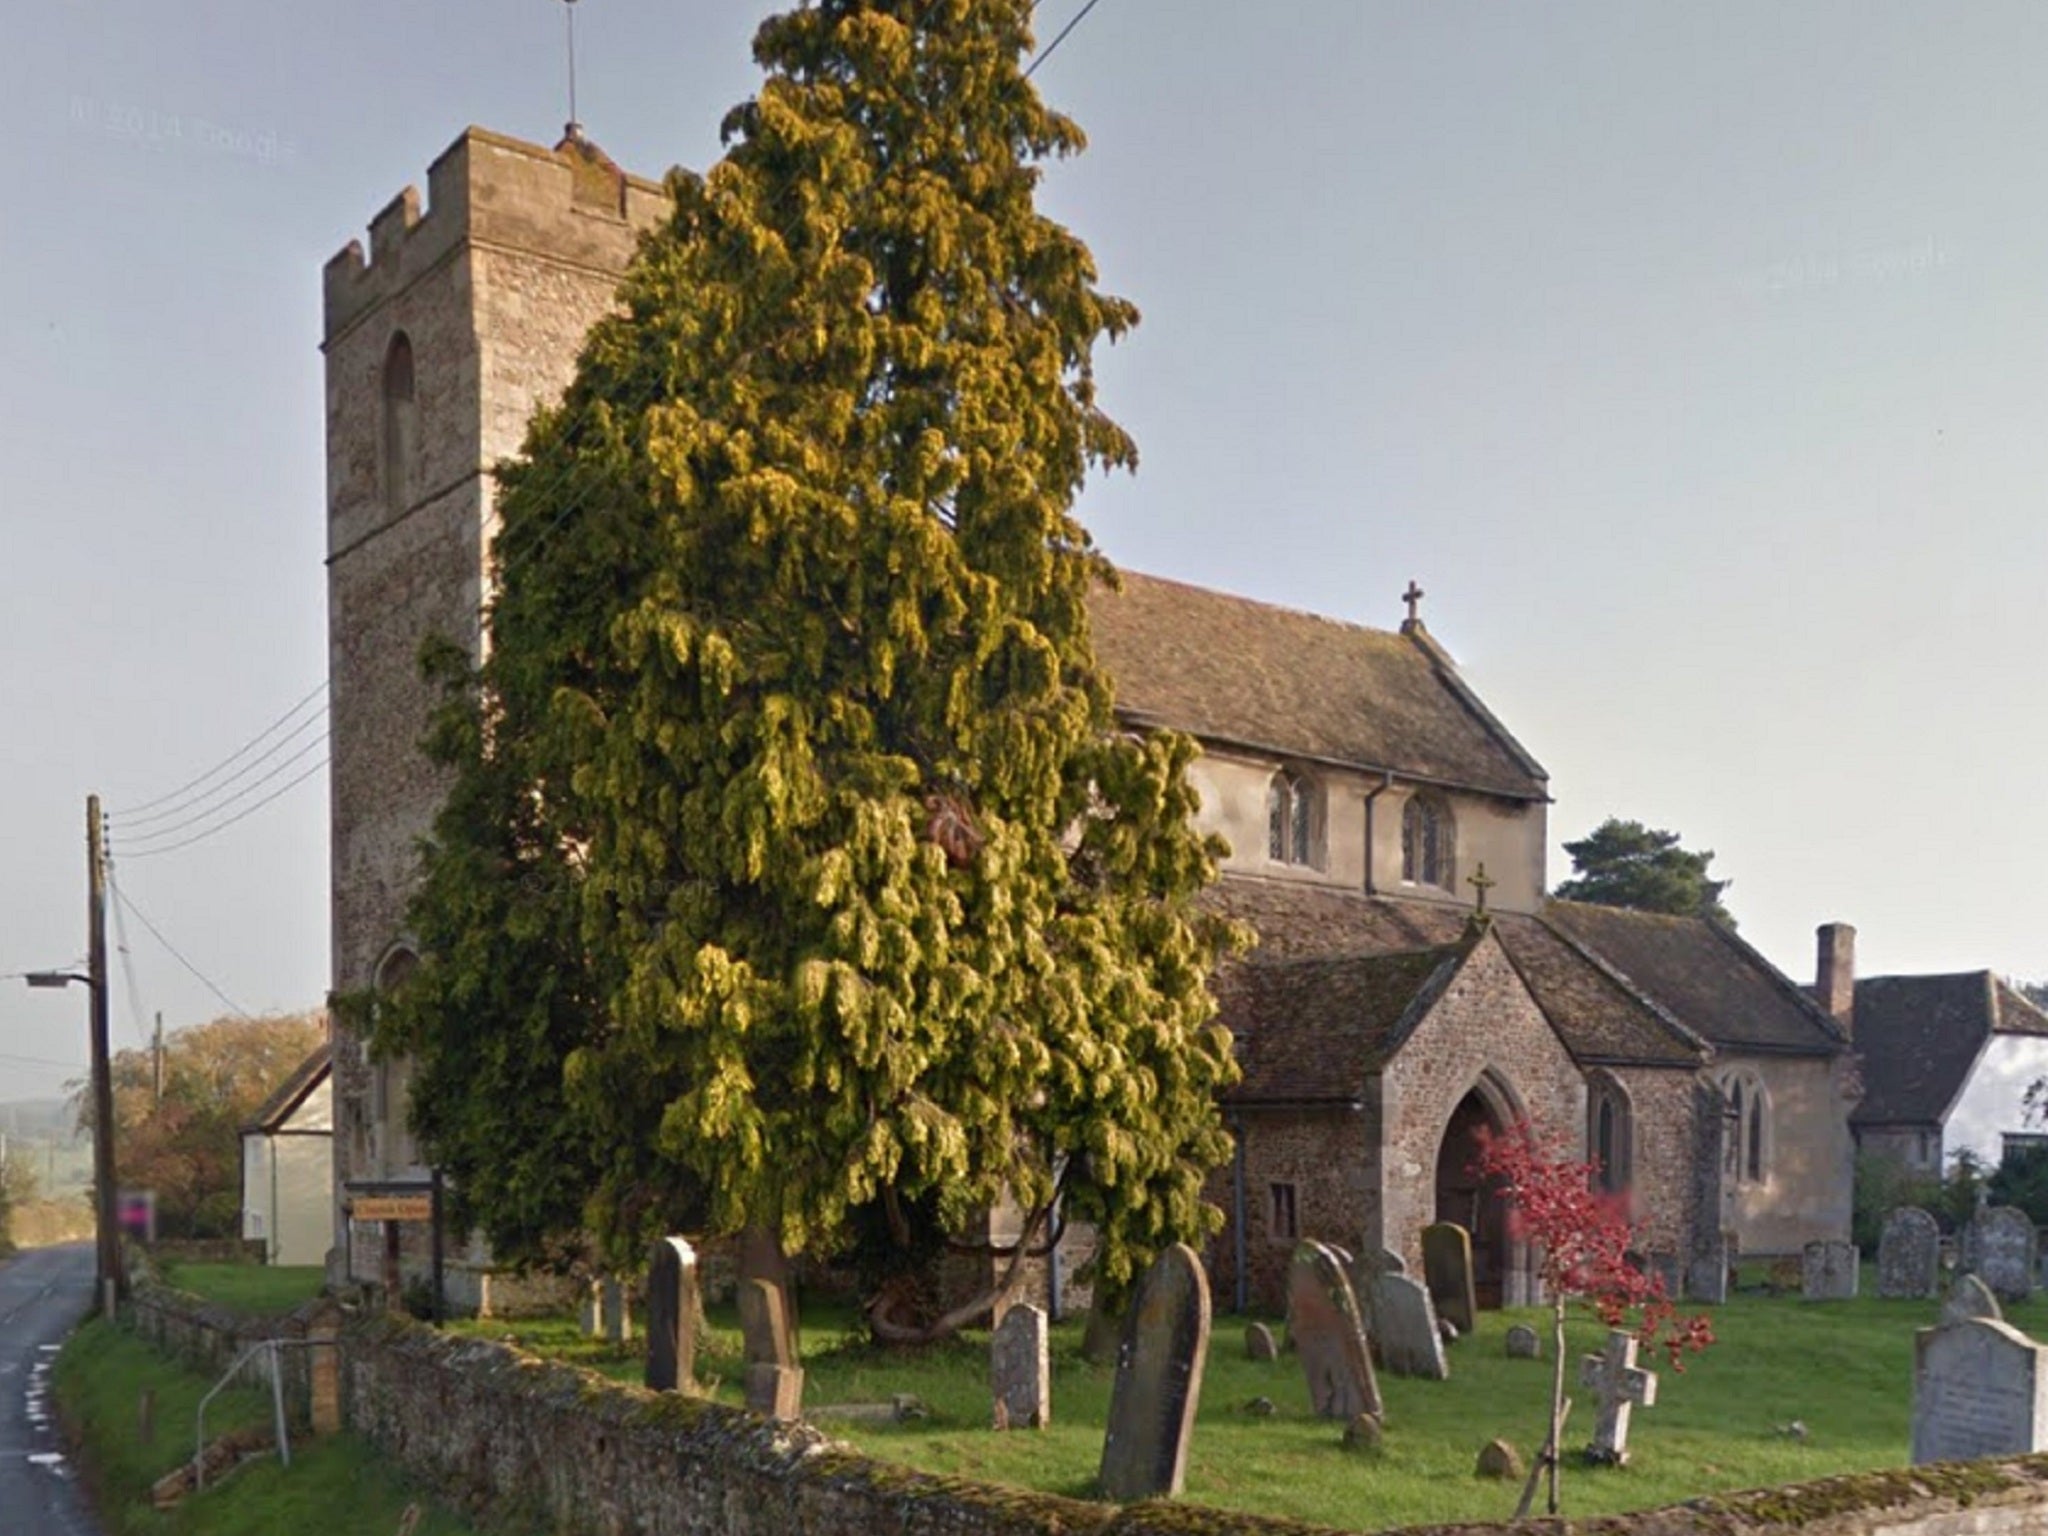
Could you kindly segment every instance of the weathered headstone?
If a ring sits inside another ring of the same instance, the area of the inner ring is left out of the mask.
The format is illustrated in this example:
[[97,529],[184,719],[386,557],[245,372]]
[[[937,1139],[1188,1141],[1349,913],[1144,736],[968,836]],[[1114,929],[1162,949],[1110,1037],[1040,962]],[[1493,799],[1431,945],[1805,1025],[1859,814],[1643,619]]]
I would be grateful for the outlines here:
[[1657,1375],[1636,1365],[1638,1342],[1632,1334],[1618,1330],[1609,1331],[1603,1354],[1581,1357],[1580,1383],[1598,1393],[1599,1414],[1588,1459],[1617,1466],[1626,1463],[1628,1431],[1633,1408],[1655,1405]]
[[2036,1234],[2031,1220],[2022,1212],[2010,1206],[1981,1209],[1966,1227],[1964,1235],[1964,1266],[1978,1274],[2001,1300],[2025,1300],[2034,1288],[2036,1263]]
[[1113,1365],[1116,1360],[1123,1331],[1124,1319],[1105,1309],[1103,1304],[1104,1290],[1099,1286],[1087,1315],[1081,1352],[1084,1359],[1093,1365]]
[[1802,1268],[1802,1296],[1806,1301],[1853,1300],[1857,1296],[1860,1266],[1860,1252],[1851,1242],[1817,1239],[1804,1245]]
[[1445,1348],[1427,1287],[1403,1274],[1384,1273],[1376,1277],[1370,1314],[1378,1322],[1380,1354],[1388,1370],[1398,1376],[1443,1380],[1449,1377]]
[[798,1367],[782,1288],[770,1280],[754,1277],[740,1280],[738,1298],[746,1365],[746,1400],[749,1410],[779,1420],[796,1419],[800,1414],[804,1372]]
[[1528,1325],[1516,1324],[1507,1329],[1505,1340],[1505,1349],[1508,1357],[1518,1359],[1541,1359],[1541,1342],[1536,1330]]
[[601,1338],[605,1332],[604,1286],[601,1280],[593,1278],[588,1281],[580,1298],[580,1318],[581,1330],[586,1338]]
[[1996,1297],[1977,1274],[1964,1274],[1957,1277],[1951,1285],[1940,1315],[1940,1321],[1945,1324],[1975,1319],[1980,1320],[2003,1321],[2002,1309]]
[[1287,1276],[1288,1331],[1300,1355],[1314,1411],[1322,1417],[1347,1421],[1360,1414],[1379,1415],[1384,1411],[1366,1342],[1363,1321],[1345,1266],[1330,1246],[1306,1240],[1294,1249]]
[[[1354,1260],[1347,1260],[1346,1267],[1360,1311],[1372,1357],[1377,1362],[1383,1362],[1383,1323],[1376,1313],[1378,1281],[1383,1274],[1405,1275],[1407,1266],[1401,1255],[1385,1248],[1367,1248]],[[1332,1249],[1343,1259],[1343,1249]]]
[[1474,1332],[1477,1308],[1470,1233],[1456,1223],[1436,1223],[1423,1228],[1421,1235],[1425,1277],[1429,1294],[1439,1315],[1456,1327],[1461,1336]]
[[1698,1233],[1695,1237],[1685,1276],[1685,1294],[1688,1298],[1713,1305],[1725,1304],[1728,1296],[1729,1250],[1725,1233]]
[[609,1278],[604,1281],[602,1291],[606,1341],[616,1346],[630,1342],[633,1336],[629,1294],[624,1284],[618,1280]]
[[1922,1208],[1905,1206],[1889,1211],[1882,1230],[1878,1253],[1877,1295],[1884,1298],[1905,1299],[1929,1298],[1937,1294],[1939,1273],[1940,1233],[1934,1217]]
[[1254,1322],[1247,1325],[1245,1339],[1247,1359],[1258,1361],[1272,1361],[1278,1357],[1278,1347],[1271,1329],[1264,1323]]
[[644,1371],[645,1386],[657,1391],[686,1391],[693,1388],[697,1321],[701,1307],[697,1294],[697,1263],[694,1249],[685,1238],[672,1236],[655,1243],[650,1263],[647,1304],[648,1348]]
[[1683,1287],[1683,1266],[1678,1254],[1669,1250],[1652,1250],[1647,1255],[1643,1273],[1661,1281],[1665,1296],[1675,1301],[1681,1296]]
[[2001,1455],[2031,1454],[2048,1448],[2048,1349],[2001,1321],[1971,1318],[1919,1331],[1916,1336],[1911,1459],[1913,1464]]
[[1520,1454],[1511,1443],[1503,1439],[1496,1439],[1487,1443],[1480,1451],[1476,1460],[1474,1476],[1495,1479],[1509,1479],[1523,1476],[1524,1468]]
[[1119,1502],[1179,1494],[1183,1486],[1188,1446],[1198,1403],[1210,1329],[1210,1298],[1207,1278],[1196,1252],[1184,1244],[1175,1244],[1161,1253],[1140,1280],[1124,1320],[1099,1476],[1102,1495]]
[[991,1369],[993,1393],[998,1406],[997,1421],[1009,1428],[1042,1428],[1049,1424],[1051,1411],[1048,1324],[1046,1313],[1035,1305],[1019,1304],[1009,1308],[991,1335]]

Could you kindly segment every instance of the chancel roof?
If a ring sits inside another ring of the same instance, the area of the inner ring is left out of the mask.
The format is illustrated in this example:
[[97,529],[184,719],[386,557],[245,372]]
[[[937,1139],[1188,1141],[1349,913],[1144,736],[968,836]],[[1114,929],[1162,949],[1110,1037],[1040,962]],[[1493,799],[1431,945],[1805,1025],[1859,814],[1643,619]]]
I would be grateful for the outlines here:
[[1553,900],[1546,903],[1541,916],[1551,928],[1592,953],[1689,1030],[1721,1049],[1831,1056],[1846,1048],[1842,1031],[1812,997],[1728,928],[1703,919]]
[[1151,576],[1123,572],[1121,594],[1098,589],[1090,607],[1095,653],[1114,681],[1118,711],[1134,723],[1179,729],[1209,742],[1359,767],[1525,800],[1547,799],[1547,775],[1460,679],[1448,658],[1418,623],[1410,633],[1388,633]]
[[1936,1126],[1943,1122],[1959,1096],[1984,1045],[1993,1034],[2048,1035],[2048,1015],[1992,973],[1981,971],[1942,975],[1871,977],[1856,982],[1853,1022],[1855,1047],[1861,1055],[1864,1096],[1850,1117],[1857,1125],[1896,1124]]

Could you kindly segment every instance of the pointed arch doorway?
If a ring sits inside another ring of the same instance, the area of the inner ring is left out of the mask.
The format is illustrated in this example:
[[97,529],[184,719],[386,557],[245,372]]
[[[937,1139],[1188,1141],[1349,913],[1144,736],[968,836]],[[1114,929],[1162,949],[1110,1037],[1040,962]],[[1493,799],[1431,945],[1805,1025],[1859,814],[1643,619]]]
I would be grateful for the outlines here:
[[1435,1168],[1435,1221],[1456,1223],[1471,1233],[1476,1300],[1483,1309],[1503,1306],[1510,1271],[1521,1259],[1509,1235],[1506,1203],[1496,1190],[1470,1170],[1478,1154],[1481,1130],[1498,1136],[1519,1114],[1503,1086],[1483,1078],[1456,1104],[1443,1133]]

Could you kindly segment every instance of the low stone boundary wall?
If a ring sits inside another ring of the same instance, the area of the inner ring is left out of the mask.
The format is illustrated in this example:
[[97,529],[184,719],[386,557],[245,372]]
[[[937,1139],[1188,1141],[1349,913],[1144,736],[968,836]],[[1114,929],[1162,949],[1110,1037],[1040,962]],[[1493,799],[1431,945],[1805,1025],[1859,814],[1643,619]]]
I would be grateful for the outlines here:
[[[170,1288],[145,1275],[134,1277],[124,1315],[130,1326],[164,1353],[186,1362],[202,1373],[219,1376],[255,1343],[274,1338],[304,1340],[318,1303],[279,1317],[252,1317]],[[293,1347],[279,1351],[287,1411],[297,1422],[307,1420],[311,1398],[310,1349]],[[239,1382],[267,1389],[270,1381],[268,1360],[262,1354],[243,1363],[235,1374]]]

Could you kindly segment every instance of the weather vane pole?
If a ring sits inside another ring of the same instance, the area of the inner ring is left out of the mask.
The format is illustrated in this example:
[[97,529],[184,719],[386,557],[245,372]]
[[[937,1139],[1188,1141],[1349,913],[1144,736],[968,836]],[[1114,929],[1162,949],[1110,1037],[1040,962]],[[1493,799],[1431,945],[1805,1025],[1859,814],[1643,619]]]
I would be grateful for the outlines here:
[[569,120],[564,131],[569,138],[580,137],[581,126],[577,116],[575,50],[575,11],[577,0],[564,0],[567,26],[568,87],[569,91]]

